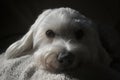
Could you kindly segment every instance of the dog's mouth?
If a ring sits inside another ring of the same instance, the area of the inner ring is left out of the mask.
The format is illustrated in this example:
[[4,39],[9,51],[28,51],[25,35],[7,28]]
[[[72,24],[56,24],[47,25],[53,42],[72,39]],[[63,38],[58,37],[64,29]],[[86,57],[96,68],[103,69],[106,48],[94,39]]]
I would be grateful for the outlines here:
[[74,56],[70,53],[63,55],[62,54],[62,53],[58,55],[56,54],[51,54],[46,57],[45,61],[45,65],[44,65],[46,70],[52,72],[58,73],[65,72],[69,70],[73,69],[74,63]]

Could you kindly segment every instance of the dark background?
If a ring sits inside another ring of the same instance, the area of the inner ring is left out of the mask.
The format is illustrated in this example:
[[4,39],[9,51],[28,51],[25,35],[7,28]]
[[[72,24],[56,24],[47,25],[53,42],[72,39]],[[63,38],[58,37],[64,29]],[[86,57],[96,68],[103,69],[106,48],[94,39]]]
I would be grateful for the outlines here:
[[[29,28],[34,22],[38,15],[44,10],[50,8],[66,7],[70,7],[77,10],[81,13],[85,15],[89,18],[93,20],[93,21],[97,23],[106,27],[106,33],[107,31],[107,27],[111,26],[115,28],[114,29],[113,32],[114,33],[115,31],[115,36],[117,33],[117,37],[114,38],[114,34],[108,38],[110,38],[114,41],[113,39],[115,39],[115,43],[112,44],[112,48],[113,47],[117,45],[118,47],[119,42],[119,38],[118,38],[120,30],[119,25],[120,20],[119,9],[119,0],[4,0],[0,1],[0,13],[1,13],[0,17],[1,21],[0,22],[1,23],[0,30],[0,52],[6,51],[4,50],[12,43],[18,39],[23,35],[26,33]],[[104,41],[106,38],[105,36],[103,42],[108,44],[106,45],[111,46],[111,44],[109,45],[110,41]],[[110,35],[112,32],[112,31],[109,33]],[[109,29],[112,30],[113,28],[111,28]],[[116,49],[119,50],[120,48]]]

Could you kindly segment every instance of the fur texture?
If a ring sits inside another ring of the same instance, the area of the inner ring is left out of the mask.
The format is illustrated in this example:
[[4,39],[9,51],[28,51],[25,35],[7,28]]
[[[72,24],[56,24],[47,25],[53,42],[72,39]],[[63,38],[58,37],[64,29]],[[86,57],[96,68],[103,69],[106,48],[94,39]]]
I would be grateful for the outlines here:
[[[29,80],[28,78],[24,78],[20,76],[24,74],[24,77],[29,75],[32,76],[36,71],[34,70],[40,71],[41,76],[42,75],[44,74],[48,75],[48,73],[50,74],[49,79],[44,78],[40,77],[40,80],[66,80],[71,80],[71,78],[67,79],[67,76],[66,79],[65,79],[65,75],[63,76],[57,73],[63,73],[67,71],[70,72],[72,68],[73,71],[78,68],[79,68],[83,65],[89,64],[109,66],[111,60],[108,54],[102,46],[97,33],[96,28],[93,22],[89,19],[84,16],[77,11],[70,8],[59,8],[55,9],[49,9],[45,11],[41,14],[40,15],[30,29],[22,38],[11,45],[10,46],[6,51],[4,55],[5,60],[4,64],[9,64],[10,61],[10,69],[12,65],[13,65],[21,63],[25,63],[24,66],[25,68],[23,69],[20,67],[24,68],[22,64],[20,64],[22,66],[18,67],[22,70],[18,73],[9,73],[9,68],[7,72],[3,71],[2,72],[1,74],[5,73],[3,72],[10,74],[5,76],[8,76],[11,74],[15,74],[11,76],[13,76],[16,74],[20,74],[14,79],[8,79],[11,80],[15,80],[19,78],[22,78],[19,80]],[[64,59],[62,63],[58,60],[58,56],[60,56],[60,53],[64,53],[73,54],[72,59]],[[30,55],[30,59],[28,58],[24,60],[22,58]],[[17,62],[16,64],[16,59],[17,60],[19,61],[19,59],[21,59],[19,63]],[[7,77],[5,79],[5,77],[1,80],[7,80]],[[54,75],[54,79],[50,76]],[[28,74],[30,69],[31,74]],[[29,68],[26,68],[28,65],[29,63]],[[32,65],[32,70],[30,67],[30,65]],[[15,70],[18,70],[16,67]],[[11,62],[13,59],[13,63]],[[63,77],[64,79],[60,79]],[[25,71],[24,69],[28,70]],[[11,71],[14,72],[14,70]],[[35,80],[35,78],[32,79]],[[74,55],[74,60],[73,58]],[[25,64],[27,65],[26,67]],[[15,63],[14,62],[15,59]],[[46,73],[47,70],[47,74]]]

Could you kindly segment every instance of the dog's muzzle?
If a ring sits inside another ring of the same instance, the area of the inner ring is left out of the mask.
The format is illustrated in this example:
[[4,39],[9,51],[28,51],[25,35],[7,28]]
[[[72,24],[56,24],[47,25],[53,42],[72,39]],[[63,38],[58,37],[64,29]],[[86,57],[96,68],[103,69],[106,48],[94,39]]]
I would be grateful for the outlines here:
[[58,54],[57,59],[58,61],[61,66],[64,67],[70,66],[73,62],[75,57],[71,52],[66,51],[62,51]]

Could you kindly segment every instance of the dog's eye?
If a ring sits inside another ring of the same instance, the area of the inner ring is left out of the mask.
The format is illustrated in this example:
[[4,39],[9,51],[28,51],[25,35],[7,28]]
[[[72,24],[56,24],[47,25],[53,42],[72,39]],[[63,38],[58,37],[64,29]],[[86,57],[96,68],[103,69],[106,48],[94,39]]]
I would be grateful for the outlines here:
[[52,38],[56,37],[55,36],[55,33],[51,30],[47,30],[46,33],[47,37]]
[[75,38],[78,40],[82,38],[84,34],[83,32],[84,31],[80,29],[80,30],[75,31]]

